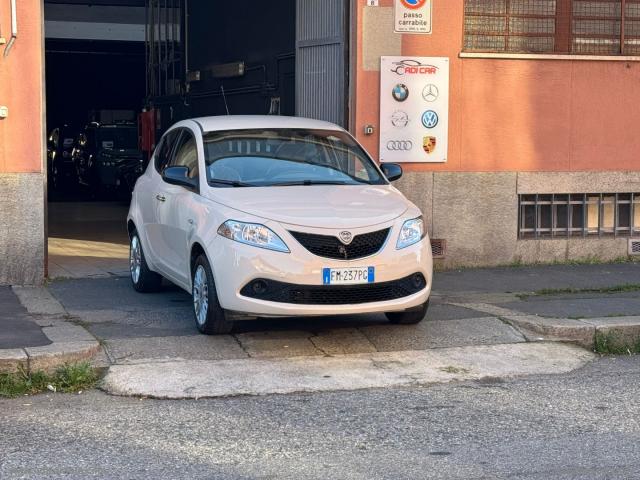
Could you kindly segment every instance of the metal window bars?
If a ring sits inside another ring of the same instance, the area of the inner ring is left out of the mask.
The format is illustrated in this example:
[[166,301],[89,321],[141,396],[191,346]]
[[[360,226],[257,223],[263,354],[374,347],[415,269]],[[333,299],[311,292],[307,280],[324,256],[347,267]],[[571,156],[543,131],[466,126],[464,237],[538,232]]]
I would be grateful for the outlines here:
[[183,73],[183,52],[181,39],[183,27],[183,0],[146,0],[146,24],[145,28],[146,46],[146,63],[147,67],[146,76],[147,97],[155,97],[179,94],[182,83]]
[[519,238],[547,238],[581,236],[585,237],[592,236],[633,236],[640,235],[640,193],[598,193],[596,194],[532,194],[519,196],[519,209],[518,232]]
[[611,55],[631,55],[640,54],[640,0],[464,0],[464,51],[481,52],[540,53]]

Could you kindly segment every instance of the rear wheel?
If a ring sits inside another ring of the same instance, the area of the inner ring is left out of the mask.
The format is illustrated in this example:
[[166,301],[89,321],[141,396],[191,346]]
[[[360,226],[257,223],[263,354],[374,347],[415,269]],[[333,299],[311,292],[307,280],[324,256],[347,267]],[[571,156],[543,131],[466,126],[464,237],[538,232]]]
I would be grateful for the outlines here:
[[130,277],[135,290],[142,293],[149,293],[158,291],[161,285],[162,277],[158,274],[150,270],[147,264],[138,233],[135,229],[131,234],[130,241]]
[[211,267],[205,255],[200,255],[196,260],[193,267],[192,290],[194,313],[197,328],[202,333],[208,335],[227,334],[233,329],[233,322],[227,319],[225,310],[219,304]]
[[413,310],[406,311],[402,312],[392,312],[386,313],[386,316],[390,322],[390,323],[397,324],[407,325],[420,323],[425,317],[428,310],[429,304],[429,299],[427,302]]

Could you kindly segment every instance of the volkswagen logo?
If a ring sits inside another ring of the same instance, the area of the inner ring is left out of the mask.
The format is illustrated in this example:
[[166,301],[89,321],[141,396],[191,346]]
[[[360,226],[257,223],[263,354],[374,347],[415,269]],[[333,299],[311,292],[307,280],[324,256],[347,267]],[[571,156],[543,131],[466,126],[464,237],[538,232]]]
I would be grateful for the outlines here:
[[423,99],[428,102],[433,102],[438,99],[439,95],[439,90],[436,85],[432,84],[427,84],[429,85],[426,85],[422,92]]
[[[342,243],[346,245],[348,245],[352,243],[353,239],[353,235],[351,232],[347,231],[343,231],[339,233],[339,238]],[[346,249],[345,252],[346,254]]]
[[438,114],[432,110],[428,110],[422,114],[422,122],[424,126],[429,129],[435,128],[439,124],[439,119]]
[[408,99],[409,94],[409,90],[407,86],[403,84],[397,84],[393,89],[392,94],[393,98],[397,101],[399,102],[403,102]]
[[392,140],[388,141],[386,146],[388,151],[410,151],[413,147],[413,143],[408,140]]
[[403,128],[407,126],[409,122],[409,118],[407,113],[403,111],[397,110],[399,111],[395,111],[392,115],[391,120],[392,125],[396,127]]

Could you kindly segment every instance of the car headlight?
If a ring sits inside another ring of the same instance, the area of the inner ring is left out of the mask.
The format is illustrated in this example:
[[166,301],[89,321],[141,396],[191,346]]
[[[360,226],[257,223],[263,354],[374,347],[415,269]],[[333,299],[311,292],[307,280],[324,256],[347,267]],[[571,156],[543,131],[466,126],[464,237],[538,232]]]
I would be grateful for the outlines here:
[[408,220],[404,223],[401,229],[396,248],[399,250],[415,244],[421,241],[425,236],[425,230],[423,218],[419,217],[414,219]]
[[282,239],[270,229],[264,225],[240,222],[229,220],[219,227],[218,234],[224,237],[241,243],[275,251],[289,253],[290,251]]

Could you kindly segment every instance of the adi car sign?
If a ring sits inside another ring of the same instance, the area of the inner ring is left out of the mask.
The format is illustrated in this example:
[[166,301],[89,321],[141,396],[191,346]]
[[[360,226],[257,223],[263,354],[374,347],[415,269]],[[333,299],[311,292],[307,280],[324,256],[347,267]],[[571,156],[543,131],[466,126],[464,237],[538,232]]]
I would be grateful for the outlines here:
[[432,0],[395,0],[395,25],[394,29],[396,33],[430,34],[432,30]]

